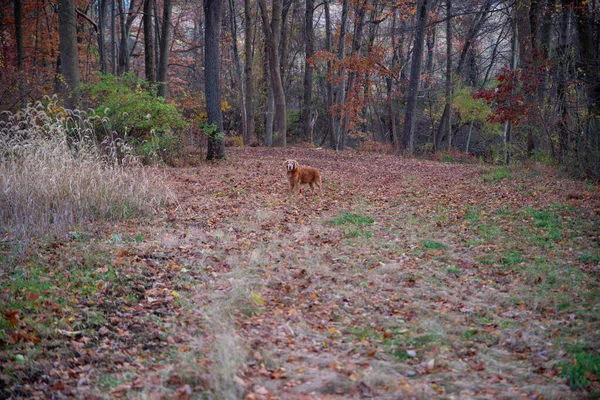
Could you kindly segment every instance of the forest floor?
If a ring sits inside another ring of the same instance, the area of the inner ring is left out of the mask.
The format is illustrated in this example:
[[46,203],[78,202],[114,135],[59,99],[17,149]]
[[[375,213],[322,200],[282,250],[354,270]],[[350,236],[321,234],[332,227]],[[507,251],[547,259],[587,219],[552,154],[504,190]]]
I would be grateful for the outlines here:
[[[572,399],[600,397],[600,194],[599,187],[566,179],[549,168],[535,165],[511,168],[434,162],[372,153],[307,149],[227,148],[227,160],[187,168],[155,168],[156,177],[166,182],[178,199],[175,207],[154,217],[73,232],[71,240],[39,244],[19,265],[6,261],[0,279],[0,397],[79,398],[351,399],[355,398],[456,399]],[[307,186],[295,199],[289,195],[283,162],[291,158],[320,169],[325,181],[322,195],[312,194]]]

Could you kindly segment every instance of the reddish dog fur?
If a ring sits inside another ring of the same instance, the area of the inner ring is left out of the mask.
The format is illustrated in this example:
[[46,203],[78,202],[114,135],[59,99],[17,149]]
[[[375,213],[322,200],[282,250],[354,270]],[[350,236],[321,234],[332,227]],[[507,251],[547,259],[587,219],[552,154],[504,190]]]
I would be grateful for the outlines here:
[[300,184],[308,184],[314,193],[315,186],[318,187],[320,193],[322,193],[322,183],[321,176],[318,170],[312,167],[300,166],[296,160],[288,160],[284,162],[287,171],[287,175],[290,185],[290,189],[292,193],[299,193],[300,189]]

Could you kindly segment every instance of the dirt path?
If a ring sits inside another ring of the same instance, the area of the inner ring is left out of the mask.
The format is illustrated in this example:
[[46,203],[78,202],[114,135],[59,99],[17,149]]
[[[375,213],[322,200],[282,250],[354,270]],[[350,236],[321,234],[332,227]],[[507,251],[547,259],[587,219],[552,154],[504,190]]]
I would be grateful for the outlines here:
[[[169,225],[155,245],[177,254],[177,260],[190,275],[190,290],[184,294],[182,310],[195,316],[200,329],[190,329],[192,322],[182,321],[180,355],[169,380],[180,384],[179,393],[214,392],[216,398],[505,398],[582,398],[585,394],[569,389],[556,364],[567,359],[565,340],[591,347],[598,344],[598,323],[587,319],[593,305],[569,303],[598,288],[598,266],[574,265],[584,274],[575,283],[526,266],[536,263],[550,269],[553,262],[571,263],[578,257],[559,240],[548,247],[548,232],[519,231],[538,212],[567,203],[567,193],[586,192],[582,185],[534,173],[485,182],[485,167],[432,163],[380,155],[318,150],[231,149],[227,162],[166,171],[179,200],[179,207],[169,214]],[[326,182],[323,197],[306,192],[296,200],[288,197],[282,164],[288,157],[321,169]],[[578,208],[561,209],[561,222],[576,217],[588,222],[597,221],[598,201],[586,195],[572,201]],[[592,232],[576,232],[573,237],[589,252],[599,254]],[[528,235],[538,235],[533,244],[521,242]]]

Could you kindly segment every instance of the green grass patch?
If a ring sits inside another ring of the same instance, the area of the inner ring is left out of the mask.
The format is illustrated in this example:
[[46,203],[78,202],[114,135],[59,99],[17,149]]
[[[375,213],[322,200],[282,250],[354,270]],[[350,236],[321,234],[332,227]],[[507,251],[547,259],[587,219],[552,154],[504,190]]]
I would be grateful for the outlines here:
[[343,212],[342,214],[330,222],[335,226],[346,225],[351,224],[349,225],[364,226],[370,224],[374,222],[374,218],[370,216],[366,215],[359,214],[346,212]]
[[[600,356],[581,350],[573,352],[571,361],[560,362],[559,366],[561,370],[561,375],[568,380],[569,383],[572,388],[577,390],[581,389],[586,390],[591,388],[592,381],[597,381],[600,376]],[[598,398],[600,395],[600,391],[596,388],[594,392],[590,393],[596,396],[591,398]]]
[[466,220],[471,222],[475,222],[479,221],[482,217],[482,213],[480,208],[478,207],[473,206],[469,206],[466,212],[463,217]]
[[483,175],[482,177],[485,183],[486,182],[498,182],[504,179],[511,177],[511,174],[507,166],[503,166],[496,169],[495,169],[491,172]]
[[[83,299],[95,298],[99,290],[107,284],[111,284],[117,281],[121,284],[126,283],[123,279],[119,279],[115,268],[109,264],[105,254],[86,254],[79,262],[57,268],[49,265],[44,259],[39,259],[14,267],[5,269],[6,278],[0,281],[0,292],[9,293],[11,299],[2,304],[2,308],[7,311],[18,311],[18,318],[28,327],[37,332],[43,333],[57,327],[68,329],[82,328],[75,319],[66,318],[66,315],[73,315],[73,308]],[[90,309],[85,319],[87,323],[103,321],[103,316]],[[14,323],[0,315],[0,329],[9,329]]]
[[462,271],[460,267],[450,265],[446,267],[446,273],[450,275],[453,275],[457,277],[461,275]]
[[390,335],[385,335],[382,331],[376,330],[370,327],[350,327],[344,333],[354,336],[359,340],[366,340],[373,344],[379,343],[385,350],[388,353],[398,360],[405,360],[413,358],[407,354],[407,349],[412,349],[418,352],[422,352],[439,342],[440,336],[432,333],[414,334],[394,328],[389,330]]
[[501,262],[504,267],[510,268],[515,266],[525,261],[524,260],[523,254],[520,250],[512,249],[508,249],[502,254]]
[[577,268],[567,265],[561,265],[549,264],[539,259],[538,262],[532,265],[527,266],[525,270],[525,274],[530,282],[536,283],[540,284],[543,289],[555,289],[560,287],[567,288],[578,288],[583,284],[584,274]]
[[354,213],[343,211],[339,216],[328,222],[336,226],[343,226],[346,237],[357,239],[355,238],[361,238],[368,239],[372,237],[372,233],[364,230],[364,227],[374,222],[374,218],[370,216],[358,213]]
[[583,253],[578,256],[578,258],[582,263],[587,264],[595,264],[600,263],[600,254]]
[[422,246],[424,250],[448,250],[449,248],[448,246],[442,243],[427,239],[429,240],[423,240]]

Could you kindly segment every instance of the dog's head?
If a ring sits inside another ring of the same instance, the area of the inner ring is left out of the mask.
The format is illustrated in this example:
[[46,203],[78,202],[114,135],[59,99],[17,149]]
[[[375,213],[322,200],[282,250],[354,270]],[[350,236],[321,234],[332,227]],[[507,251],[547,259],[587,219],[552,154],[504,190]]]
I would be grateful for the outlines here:
[[297,169],[299,165],[297,161],[295,160],[286,160],[284,164],[285,166],[287,171],[293,171]]

